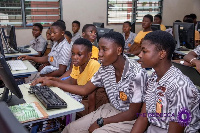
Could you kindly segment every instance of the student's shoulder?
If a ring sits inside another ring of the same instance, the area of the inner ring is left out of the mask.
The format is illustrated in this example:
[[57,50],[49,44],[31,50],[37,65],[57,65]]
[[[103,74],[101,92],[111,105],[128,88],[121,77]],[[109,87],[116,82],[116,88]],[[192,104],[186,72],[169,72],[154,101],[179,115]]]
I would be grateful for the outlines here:
[[146,72],[136,60],[131,58],[126,57],[126,59],[129,63],[129,69],[135,73],[146,73]]
[[98,67],[99,68],[100,67],[100,63],[97,61],[93,59],[90,59],[89,63],[88,61],[88,66],[91,67]]

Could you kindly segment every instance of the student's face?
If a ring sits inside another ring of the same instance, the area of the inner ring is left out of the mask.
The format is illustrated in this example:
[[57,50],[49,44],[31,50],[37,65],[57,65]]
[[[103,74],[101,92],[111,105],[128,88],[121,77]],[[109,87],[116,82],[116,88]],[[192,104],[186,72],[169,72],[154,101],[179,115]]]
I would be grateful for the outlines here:
[[124,33],[129,33],[131,28],[129,24],[128,23],[124,23],[123,26],[123,27],[122,29]]
[[91,56],[91,52],[88,52],[88,50],[86,46],[82,45],[78,45],[74,44],[72,47],[72,54],[71,59],[72,57],[72,63],[76,66],[81,66],[86,65],[86,64],[89,60]]
[[154,23],[157,24],[161,24],[161,19],[158,17],[154,17]]
[[116,62],[119,57],[119,56],[122,52],[122,48],[117,45],[116,43],[111,40],[104,38],[100,38],[98,45],[99,45],[99,59],[100,61],[103,66],[107,66],[112,64]]
[[80,28],[78,24],[74,23],[72,23],[72,29],[73,33],[77,33],[78,32]]
[[39,27],[37,26],[33,26],[32,31],[32,35],[36,38],[41,35],[42,32],[41,32]]
[[47,40],[51,40],[51,32],[49,28],[46,33],[46,36]]
[[152,43],[148,40],[144,40],[141,45],[142,50],[141,51],[139,55],[138,55],[140,58],[138,62],[140,63],[143,68],[155,68],[160,62],[159,63],[160,59],[160,51],[157,50],[155,45],[151,44]]
[[145,17],[144,16],[142,23],[142,27],[145,29],[150,28],[152,23],[149,18]]
[[51,26],[50,30],[51,32],[51,38],[53,41],[60,42],[64,37],[64,31],[61,30],[60,27],[55,26]]
[[96,27],[92,26],[89,26],[86,30],[86,31],[82,33],[82,37],[86,39],[87,39],[93,43],[97,37],[97,32]]
[[69,43],[71,43],[71,38],[65,34],[64,35],[64,36],[68,42]]

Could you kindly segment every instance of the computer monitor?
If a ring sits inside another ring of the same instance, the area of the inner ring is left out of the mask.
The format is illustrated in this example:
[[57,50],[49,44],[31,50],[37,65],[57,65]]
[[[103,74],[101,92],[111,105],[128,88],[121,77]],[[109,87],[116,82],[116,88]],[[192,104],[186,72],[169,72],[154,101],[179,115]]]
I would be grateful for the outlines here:
[[4,47],[5,45],[7,52],[9,48],[9,46],[7,40],[6,34],[5,33],[4,28],[1,28],[0,31],[2,40],[2,44],[4,44]]
[[2,41],[1,35],[2,36],[0,32],[0,55],[1,53],[4,57],[4,53]]
[[160,30],[160,24],[152,24],[151,27],[152,31]]
[[28,133],[28,132],[23,126],[16,118],[13,114],[8,107],[5,102],[0,102],[0,132],[3,133]]
[[114,32],[113,31],[113,29],[103,28],[97,28],[97,32],[98,32],[97,36],[97,40],[98,42],[100,38],[106,33]]
[[14,49],[17,50],[17,44],[16,39],[15,28],[16,27],[12,26],[10,31],[9,40],[9,46]]
[[93,25],[97,26],[95,27],[98,28],[104,28],[104,23],[98,22],[93,22]]
[[175,39],[177,44],[176,43],[176,48],[181,48],[179,47],[184,46],[189,49],[194,49],[195,45],[195,40],[194,38],[195,34],[195,30],[194,23],[188,23],[182,22],[184,23],[180,22],[174,22],[173,25],[173,35]]
[[135,33],[135,22],[131,22],[131,32]]
[[9,90],[19,98],[23,98],[23,96],[12,74],[10,69],[7,64],[3,55],[0,54],[0,75],[2,82],[3,80],[4,85],[5,85],[3,94],[1,98],[1,101],[7,101],[8,98],[8,94]]
[[197,21],[197,31],[199,31],[200,33],[200,21]]

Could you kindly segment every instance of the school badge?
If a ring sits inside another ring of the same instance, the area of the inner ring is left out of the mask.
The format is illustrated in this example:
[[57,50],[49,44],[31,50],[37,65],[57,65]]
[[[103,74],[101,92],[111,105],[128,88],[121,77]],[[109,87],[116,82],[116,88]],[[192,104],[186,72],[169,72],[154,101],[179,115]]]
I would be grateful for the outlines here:
[[50,62],[53,62],[54,60],[53,56],[50,56]]
[[127,95],[122,91],[120,91],[119,94],[120,98],[122,101],[126,101],[127,99]]

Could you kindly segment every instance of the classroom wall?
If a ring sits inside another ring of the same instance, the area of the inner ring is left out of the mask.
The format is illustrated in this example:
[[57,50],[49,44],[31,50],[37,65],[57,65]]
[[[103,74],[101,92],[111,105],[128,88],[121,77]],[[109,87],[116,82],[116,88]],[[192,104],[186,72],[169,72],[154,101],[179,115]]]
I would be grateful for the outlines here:
[[[67,30],[71,31],[71,25],[72,21],[77,20],[81,21],[81,30],[83,26],[84,25],[88,23],[99,22],[104,22],[104,26],[108,28],[113,28],[115,31],[122,32],[122,26],[121,24],[113,25],[114,24],[107,25],[107,0],[62,0],[63,6],[63,19],[66,23]],[[181,21],[186,14],[194,13],[196,14],[198,19],[196,20],[200,20],[200,0],[164,0],[163,7],[163,24],[168,26],[172,25],[174,21],[178,19]],[[31,39],[33,39],[31,31],[31,29],[17,29],[16,32],[17,37],[17,41],[19,45],[24,45],[29,43]],[[142,30],[141,23],[137,24],[136,25],[136,33]],[[45,37],[46,29],[44,29],[42,34],[44,38]]]

